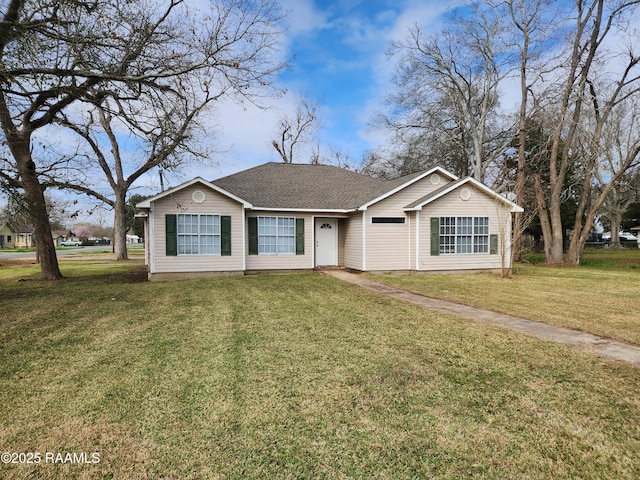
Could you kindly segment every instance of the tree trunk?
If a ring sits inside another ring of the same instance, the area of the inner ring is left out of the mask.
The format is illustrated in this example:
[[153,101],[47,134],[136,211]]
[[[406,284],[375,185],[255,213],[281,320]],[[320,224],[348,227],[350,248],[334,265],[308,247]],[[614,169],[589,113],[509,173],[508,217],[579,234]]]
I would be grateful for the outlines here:
[[610,222],[610,229],[611,233],[610,242],[610,248],[617,249],[622,249],[619,236],[619,232],[621,227],[622,219],[622,211],[614,211],[609,214]]
[[[521,101],[518,128],[518,139],[519,145],[518,149],[517,176],[515,189],[516,203],[521,206],[524,206],[524,196],[526,184],[526,174],[525,170],[526,166],[526,112],[527,102],[526,73],[524,68],[521,68]],[[514,218],[513,241],[513,249],[512,258],[517,261],[522,261],[522,246],[523,220],[523,213],[516,212]]]
[[559,205],[552,205],[550,212],[551,236],[551,241],[550,256],[547,261],[547,263],[554,264],[559,264],[564,262],[564,235]]
[[[601,192],[599,196],[593,201],[589,201],[590,207],[585,211],[581,202],[577,213],[574,231],[574,236],[572,239],[567,260],[569,263],[579,263],[587,239],[596,215],[600,210],[611,190],[624,171],[622,170],[612,177],[610,181]],[[585,212],[585,221],[583,225],[582,221],[583,212]],[[612,224],[612,241],[614,233]],[[615,230],[617,236],[618,230]],[[582,189],[586,190],[586,186]]]
[[34,230],[37,253],[41,267],[40,279],[45,280],[57,280],[63,278],[59,268],[57,256],[51,231],[43,188],[39,181],[29,149],[29,142],[22,142],[22,147],[12,149],[16,159],[19,173],[21,178],[29,210],[30,217]]
[[546,262],[551,258],[552,232],[546,205],[546,200],[544,190],[542,184],[541,176],[538,172],[534,177],[534,183],[536,198],[537,209],[543,235],[543,243]]
[[113,236],[114,240],[114,246],[115,260],[128,260],[126,237],[127,230],[126,225],[126,199],[125,201],[126,190],[117,190],[115,193],[114,216],[114,232]]
[[[612,206],[609,210],[609,220],[611,223],[611,241],[609,244],[610,249],[611,248],[619,249],[623,247],[620,243],[620,226],[622,223],[622,214],[625,212],[626,208],[620,208],[618,207],[621,203],[619,199],[617,190],[615,188],[611,190],[612,202]],[[625,207],[630,204],[624,203]]]

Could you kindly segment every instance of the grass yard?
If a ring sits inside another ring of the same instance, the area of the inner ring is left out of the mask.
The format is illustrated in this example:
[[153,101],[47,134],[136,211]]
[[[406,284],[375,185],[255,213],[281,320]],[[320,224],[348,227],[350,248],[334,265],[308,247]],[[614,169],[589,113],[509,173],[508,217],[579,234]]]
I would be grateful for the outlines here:
[[468,478],[631,479],[640,477],[640,370],[575,350],[387,299],[321,274],[268,275],[157,283],[146,283],[140,264],[74,260],[60,264],[68,279],[55,283],[28,281],[34,266],[0,266],[0,451],[5,452],[98,452],[98,464],[0,465],[0,479],[122,478],[324,478]]
[[640,250],[629,250],[619,251],[595,250],[587,251],[581,267],[550,267],[539,264],[518,264],[514,270],[513,279],[502,279],[500,275],[485,273],[470,275],[419,275],[413,276],[367,275],[368,278],[426,295],[556,325],[639,344],[640,343]]

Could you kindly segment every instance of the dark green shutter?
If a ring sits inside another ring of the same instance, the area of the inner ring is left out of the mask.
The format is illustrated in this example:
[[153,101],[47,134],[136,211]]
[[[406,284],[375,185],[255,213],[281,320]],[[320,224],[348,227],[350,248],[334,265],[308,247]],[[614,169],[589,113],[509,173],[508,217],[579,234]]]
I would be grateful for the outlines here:
[[439,217],[431,217],[430,222],[430,254],[433,256],[438,256],[440,252],[439,224]]
[[221,256],[231,256],[231,216],[220,216],[221,224]]
[[258,217],[248,217],[248,227],[249,255],[258,255]]
[[166,256],[177,256],[177,216],[174,214],[167,214],[165,218],[166,236]]
[[490,254],[497,254],[498,252],[498,236],[497,234],[493,234],[491,235],[490,236]]
[[296,221],[296,255],[304,255],[304,218],[297,218]]

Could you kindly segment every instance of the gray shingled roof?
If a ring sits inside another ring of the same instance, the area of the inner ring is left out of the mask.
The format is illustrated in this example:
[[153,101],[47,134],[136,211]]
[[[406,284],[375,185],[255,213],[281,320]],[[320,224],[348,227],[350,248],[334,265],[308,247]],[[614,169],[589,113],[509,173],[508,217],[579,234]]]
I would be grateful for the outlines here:
[[210,182],[221,188],[251,203],[254,207],[329,210],[342,210],[355,209],[412,179],[423,172],[420,172],[390,181],[380,180],[333,166],[325,165],[293,164],[277,163],[271,162]]

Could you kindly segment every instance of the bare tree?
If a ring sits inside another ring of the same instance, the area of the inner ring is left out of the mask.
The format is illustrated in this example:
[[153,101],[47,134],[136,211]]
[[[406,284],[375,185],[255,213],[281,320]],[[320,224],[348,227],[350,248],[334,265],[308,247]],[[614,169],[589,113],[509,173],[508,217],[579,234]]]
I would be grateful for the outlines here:
[[[612,110],[620,106],[639,92],[638,63],[639,58],[633,52],[632,30],[627,18],[640,1],[575,0],[574,8],[566,18],[572,22],[564,56],[549,89],[544,93],[548,101],[545,117],[550,118],[550,106],[554,106],[552,125],[553,133],[549,139],[550,151],[548,159],[549,182],[548,186],[541,184],[541,175],[535,176],[538,210],[543,230],[547,263],[560,263],[564,261],[563,251],[564,231],[561,210],[567,173],[576,157],[581,159],[582,179],[580,198],[573,228],[574,232],[566,261],[572,263],[578,263],[595,215],[603,199],[592,202],[593,182],[596,166],[601,154],[601,139],[603,126],[608,122]],[[577,137],[584,126],[583,117],[587,109],[591,109],[595,119],[588,134],[589,142],[578,145]],[[619,36],[617,43],[622,49],[607,41],[615,34]],[[611,179],[614,185],[627,166]],[[620,39],[627,35],[628,43]]]
[[[572,243],[581,241],[580,236],[588,236],[591,226],[588,222],[591,216],[595,217],[600,212],[611,222],[611,247],[620,247],[619,232],[623,216],[628,207],[638,199],[640,192],[639,174],[640,166],[640,98],[628,100],[611,111],[609,119],[601,128],[601,139],[599,147],[599,155],[590,182],[591,187],[589,192],[592,198],[585,209],[587,221],[582,227],[583,231],[575,231]],[[586,145],[585,149],[589,149],[592,142],[591,134],[593,126],[585,132],[587,136],[583,141]],[[589,123],[598,123],[599,119],[595,116]]]
[[319,162],[320,154],[315,135],[321,127],[319,116],[319,112],[320,104],[311,100],[303,95],[298,98],[295,114],[293,119],[286,115],[282,116],[279,121],[277,127],[276,139],[272,140],[272,145],[282,159],[283,163],[294,163],[299,149],[302,145],[316,143],[312,146],[311,163],[315,163]]
[[425,34],[417,24],[411,29],[406,40],[392,44],[389,54],[399,58],[395,79],[397,89],[388,100],[392,112],[375,122],[395,131],[401,142],[408,143],[418,139],[428,138],[426,145],[447,145],[439,150],[444,150],[462,166],[455,171],[470,175],[483,182],[487,166],[498,160],[510,140],[502,128],[498,128],[499,120],[497,108],[499,104],[498,87],[511,68],[501,38],[503,23],[498,11],[473,2],[471,15],[451,18],[445,28],[436,34]]
[[44,191],[48,184],[37,161],[44,156],[43,148],[33,143],[35,133],[61,119],[80,101],[89,101],[100,107],[102,100],[94,97],[97,91],[106,98],[135,101],[145,93],[156,92],[157,96],[170,92],[180,97],[180,79],[191,74],[210,75],[217,81],[219,96],[232,95],[246,98],[256,94],[254,88],[269,86],[282,64],[277,58],[277,43],[280,33],[278,8],[272,0],[222,0],[213,2],[211,12],[189,11],[184,0],[117,0],[109,2],[66,0],[10,0],[2,4],[4,10],[0,14],[0,122],[4,139],[11,153],[4,176],[5,183],[24,190],[36,236],[41,263],[41,278],[49,280],[61,278],[48,220]]
[[[518,136],[517,163],[515,189],[516,200],[517,205],[524,205],[527,179],[532,172],[528,167],[528,158],[530,154],[527,150],[527,122],[530,111],[530,99],[534,85],[540,80],[553,60],[552,56],[548,55],[549,47],[558,39],[561,22],[557,21],[558,9],[553,0],[509,0],[493,5],[499,11],[506,6],[513,26],[513,36],[510,40],[508,32],[506,43],[513,46],[517,54],[516,59],[518,66],[519,94],[520,98],[518,110],[517,132]],[[520,260],[522,251],[522,234],[524,230],[524,214],[517,211],[514,215],[514,233],[512,255],[515,260]]]
[[[604,217],[609,220],[611,235],[610,247],[616,249],[622,248],[619,235],[624,214],[633,203],[637,202],[640,198],[640,175],[636,172],[634,175],[630,174],[625,175],[618,183],[615,187],[611,189],[608,196],[602,206],[601,211]],[[599,182],[605,183],[600,178]]]
[[[127,260],[126,237],[126,197],[132,186],[143,174],[159,166],[166,170],[177,169],[187,164],[191,158],[202,158],[209,162],[206,150],[200,149],[200,145],[206,145],[202,137],[196,135],[198,114],[215,98],[207,90],[207,86],[198,82],[199,92],[185,89],[187,78],[181,80],[180,95],[164,94],[156,98],[147,95],[132,102],[119,98],[100,100],[106,92],[93,93],[94,104],[86,122],[60,114],[58,123],[76,133],[86,144],[85,148],[78,151],[70,161],[70,172],[76,173],[63,182],[52,179],[52,184],[89,195],[100,200],[114,209],[114,249],[116,260]],[[108,186],[109,193],[102,193],[97,187],[101,182],[85,180],[95,171],[86,167],[96,161]],[[137,143],[135,150],[127,149],[123,144],[133,140]],[[117,126],[125,128],[129,135],[118,134]]]

